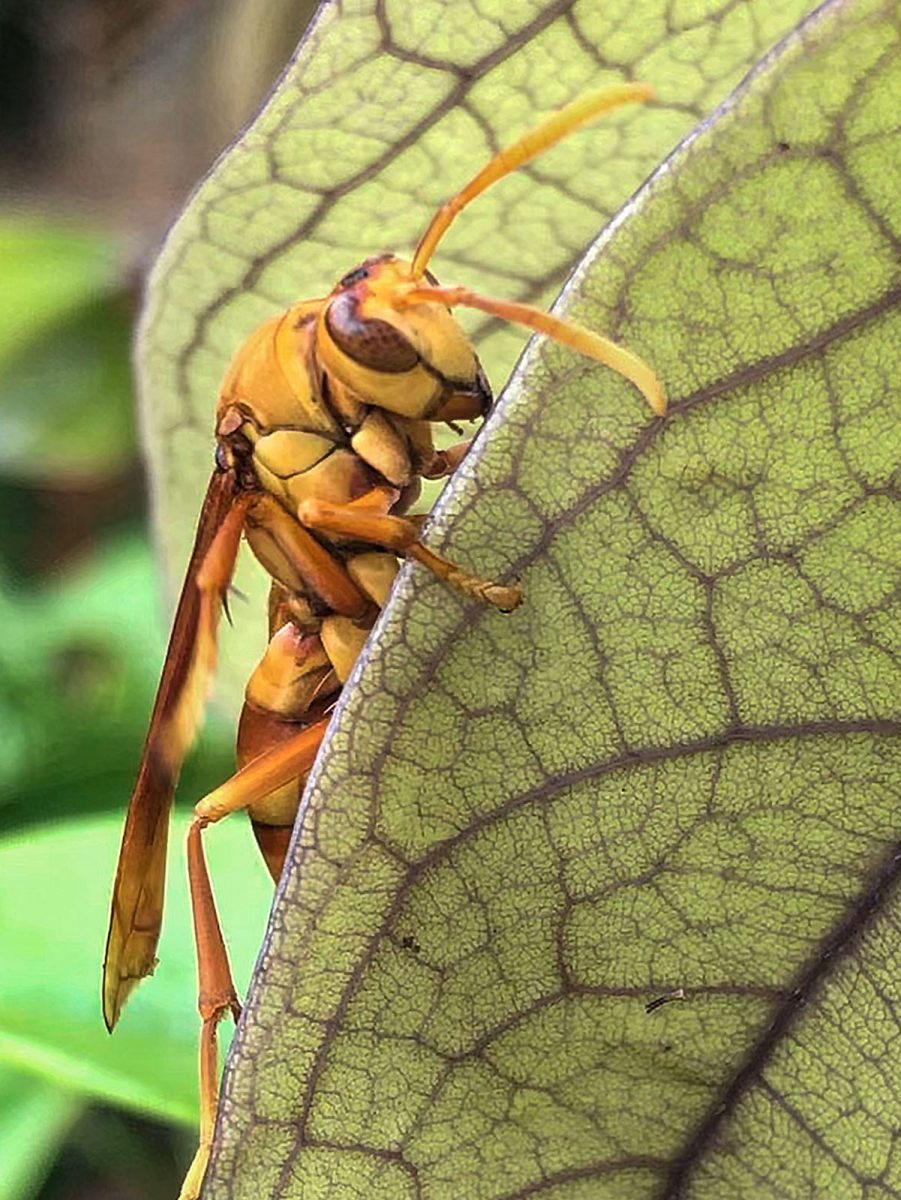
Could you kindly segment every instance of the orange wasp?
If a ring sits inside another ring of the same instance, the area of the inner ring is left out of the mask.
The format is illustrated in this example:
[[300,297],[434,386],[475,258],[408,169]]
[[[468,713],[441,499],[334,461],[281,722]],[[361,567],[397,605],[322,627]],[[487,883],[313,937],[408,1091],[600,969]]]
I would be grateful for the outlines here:
[[327,298],[298,303],[255,329],[238,349],[221,386],[215,421],[215,466],[204,501],[128,814],[118,862],[103,973],[103,1012],[111,1031],[132,988],[153,970],[162,917],[169,812],[180,766],[195,734],[215,663],[217,626],[243,536],[271,578],[268,649],[250,679],[237,732],[237,773],[197,804],[186,847],[198,963],[201,1105],[200,1145],[181,1192],[183,1200],[198,1195],[209,1154],[218,1099],[217,1024],[227,1013],[240,1014],[204,858],[201,830],[232,812],[245,809],[273,880],[280,877],[302,789],[328,724],[328,715],[388,595],[403,555],[414,559],[459,591],[504,611],[521,603],[521,588],[472,576],[419,541],[421,519],[405,515],[418,494],[420,481],[452,474],[470,443],[436,451],[431,437],[433,424],[484,417],[492,403],[491,391],[472,346],[450,311],[460,304],[539,331],[616,370],[640,390],[657,413],[665,412],[664,391],[650,368],[630,352],[597,334],[525,305],[488,298],[461,287],[440,287],[426,266],[456,214],[481,192],[602,112],[652,95],[644,84],[606,86],[573,102],[497,155],[435,215],[409,263],[388,253],[367,260],[342,278]]

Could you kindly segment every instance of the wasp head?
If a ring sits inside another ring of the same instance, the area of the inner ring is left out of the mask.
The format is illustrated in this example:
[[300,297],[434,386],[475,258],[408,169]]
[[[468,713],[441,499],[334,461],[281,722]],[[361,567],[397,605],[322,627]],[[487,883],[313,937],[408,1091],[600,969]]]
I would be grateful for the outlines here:
[[447,306],[436,301],[406,302],[405,297],[417,287],[410,263],[386,253],[366,260],[342,278],[327,299],[317,324],[316,349],[321,365],[364,403],[413,419],[451,419],[482,416],[490,406],[491,394],[472,345]]

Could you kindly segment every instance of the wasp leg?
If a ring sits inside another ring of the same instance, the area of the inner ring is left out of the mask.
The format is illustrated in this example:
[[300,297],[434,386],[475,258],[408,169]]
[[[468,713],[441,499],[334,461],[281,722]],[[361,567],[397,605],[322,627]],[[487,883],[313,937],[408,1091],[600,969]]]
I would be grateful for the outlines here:
[[199,1050],[200,1108],[199,1145],[180,1191],[179,1200],[197,1200],[209,1157],[218,1102],[218,1023],[230,1012],[237,1022],[241,1010],[231,973],[211,886],[202,845],[202,831],[208,821],[198,818],[191,823],[188,836],[188,867],[198,968],[198,1007],[202,1022]]
[[428,420],[432,422],[441,422],[453,426],[453,422],[475,420],[483,418],[487,414],[491,398],[489,391],[486,396],[474,395],[470,392],[457,392],[452,394],[440,406],[437,410],[429,413]]
[[451,475],[458,467],[470,449],[473,439],[467,439],[442,450],[436,450],[433,459],[421,471],[421,475],[427,479],[435,480]]
[[515,609],[522,602],[522,589],[517,585],[505,585],[471,575],[418,542],[419,526],[415,521],[408,518],[368,511],[358,502],[351,505],[335,505],[311,499],[303,502],[298,513],[299,520],[310,529],[335,537],[366,541],[414,558],[458,591],[505,611]]
[[202,829],[233,812],[250,807],[278,787],[310,769],[329,722],[324,719],[303,729],[287,741],[263,753],[198,803],[188,836],[188,864],[198,968],[198,1007],[202,1021],[199,1062],[200,1068],[201,1112],[199,1145],[180,1192],[179,1200],[197,1200],[209,1159],[218,1104],[218,1061],[217,1026],[230,1011],[237,1020],[240,1011],[202,846]]
[[252,806],[254,802],[287,783],[297,776],[310,770],[329,722],[326,717],[301,730],[283,743],[264,752],[236,772],[233,776],[211,792],[195,806],[195,814],[204,824],[215,823],[231,813]]
[[271,496],[258,494],[247,512],[247,538],[252,550],[269,574],[293,595],[313,594],[326,604],[330,610],[352,618],[364,617],[370,607],[370,601],[351,579],[342,563],[320,543]]

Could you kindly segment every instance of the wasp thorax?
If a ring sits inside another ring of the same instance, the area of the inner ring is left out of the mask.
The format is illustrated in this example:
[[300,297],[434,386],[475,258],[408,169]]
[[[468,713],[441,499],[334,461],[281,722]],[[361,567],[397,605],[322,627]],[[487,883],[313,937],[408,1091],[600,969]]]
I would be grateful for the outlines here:
[[342,278],[324,307],[317,330],[316,350],[323,369],[365,404],[413,419],[433,419],[452,399],[456,416],[480,416],[485,410],[484,382],[475,353],[463,330],[445,305],[432,302],[404,304],[401,297],[415,285],[410,264],[389,254],[367,260]]

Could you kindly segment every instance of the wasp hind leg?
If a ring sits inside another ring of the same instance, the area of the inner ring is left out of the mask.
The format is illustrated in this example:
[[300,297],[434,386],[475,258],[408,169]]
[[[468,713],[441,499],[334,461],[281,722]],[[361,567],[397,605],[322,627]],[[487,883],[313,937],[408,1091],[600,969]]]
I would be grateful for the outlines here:
[[199,1047],[200,1107],[199,1144],[180,1191],[179,1200],[195,1200],[199,1196],[210,1152],[218,1103],[218,1024],[229,1012],[236,1022],[241,1011],[231,972],[205,859],[202,842],[202,831],[208,821],[196,817],[190,827],[188,837],[188,868],[197,958],[198,982],[198,1007],[202,1023]]
[[259,755],[195,806],[195,817],[188,832],[188,868],[197,955],[198,983],[198,1007],[202,1022],[199,1051],[201,1116],[199,1145],[180,1192],[179,1200],[197,1200],[209,1160],[218,1105],[218,1080],[219,1074],[217,1032],[219,1022],[230,1013],[237,1021],[241,1011],[229,964],[203,850],[202,834],[207,825],[217,822],[233,812],[249,808],[278,788],[310,770],[328,724],[326,718],[303,728],[289,739]]

